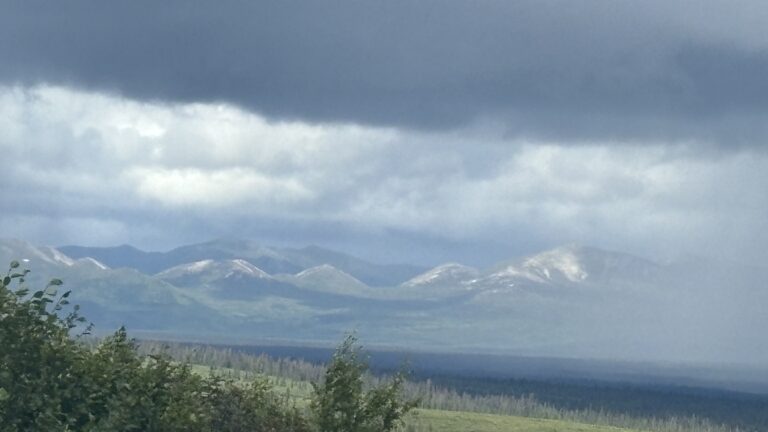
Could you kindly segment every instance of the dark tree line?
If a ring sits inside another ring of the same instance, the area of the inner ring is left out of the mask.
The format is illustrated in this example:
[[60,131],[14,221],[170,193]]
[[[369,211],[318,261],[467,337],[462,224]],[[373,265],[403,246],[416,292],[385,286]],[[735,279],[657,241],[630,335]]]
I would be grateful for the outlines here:
[[[736,401],[722,397],[704,398],[707,410],[692,414],[689,406],[681,402],[682,395],[633,388],[607,387],[548,381],[510,380],[448,376],[436,376],[422,381],[406,380],[401,386],[406,399],[417,400],[420,408],[495,414],[559,420],[661,432],[743,432],[764,431],[765,403],[752,406],[748,401]],[[148,354],[165,352],[180,360],[215,367],[238,379],[249,379],[255,376],[266,376],[288,390],[292,398],[308,394],[307,383],[321,381],[328,370],[325,366],[294,358],[274,358],[264,354],[256,355],[231,347],[225,348],[203,345],[149,341],[142,341],[139,349]],[[391,378],[367,373],[363,375],[363,387],[369,390],[391,382]],[[731,411],[730,421],[721,421],[715,411]],[[578,400],[579,405],[562,404],[562,398],[571,401]],[[629,409],[633,404],[647,407],[642,411]],[[605,406],[608,398],[615,406]]]

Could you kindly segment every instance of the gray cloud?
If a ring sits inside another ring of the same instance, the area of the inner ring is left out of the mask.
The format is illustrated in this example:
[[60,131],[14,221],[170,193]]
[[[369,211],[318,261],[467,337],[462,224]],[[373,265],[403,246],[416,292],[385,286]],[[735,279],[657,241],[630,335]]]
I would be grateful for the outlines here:
[[91,2],[4,2],[0,16],[0,78],[7,83],[51,82],[122,93],[132,98],[183,102],[228,101],[275,119],[299,119],[322,122],[348,122],[430,130],[460,127],[478,120],[492,119],[513,136],[526,136],[574,142],[595,140],[646,141],[692,141],[728,145],[762,145],[768,135],[764,119],[768,109],[768,44],[758,29],[768,24],[768,9],[762,2],[729,2],[727,9],[718,2],[566,2],[562,1],[474,2],[429,0],[374,2],[337,1],[321,2]]
[[693,252],[756,263],[764,259],[768,233],[767,154],[749,149],[698,154],[694,145],[613,146],[610,142],[568,146],[545,141],[508,138],[502,129],[472,127],[448,131],[419,132],[348,125],[314,125],[301,122],[267,122],[260,116],[226,105],[148,103],[66,88],[45,86],[33,88],[0,88],[0,152],[6,160],[1,187],[0,235],[47,243],[133,244],[157,249],[215,237],[251,236],[273,243],[318,243],[389,261],[407,260],[427,264],[456,260],[479,265],[571,241],[655,256]]

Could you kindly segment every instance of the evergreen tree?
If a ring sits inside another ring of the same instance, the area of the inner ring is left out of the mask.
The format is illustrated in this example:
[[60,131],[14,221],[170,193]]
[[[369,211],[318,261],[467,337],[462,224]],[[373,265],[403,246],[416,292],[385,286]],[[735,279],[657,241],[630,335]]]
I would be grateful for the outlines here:
[[364,375],[369,367],[362,357],[362,350],[357,343],[357,338],[353,335],[349,335],[336,350],[328,367],[323,383],[313,384],[314,394],[311,405],[317,427],[320,432],[386,432],[391,431],[403,424],[403,417],[416,406],[416,402],[404,400],[401,394],[405,378],[403,373],[398,374],[389,382],[367,391],[364,388]]

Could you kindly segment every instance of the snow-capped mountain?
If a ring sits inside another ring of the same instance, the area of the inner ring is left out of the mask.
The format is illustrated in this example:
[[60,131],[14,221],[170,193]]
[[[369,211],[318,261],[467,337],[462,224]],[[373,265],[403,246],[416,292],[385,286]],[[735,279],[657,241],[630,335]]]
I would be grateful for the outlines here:
[[269,274],[245,260],[240,259],[220,260],[206,259],[176,266],[158,273],[156,276],[161,279],[170,281],[183,279],[188,280],[195,279],[201,282],[217,279],[226,279],[236,277],[243,277],[261,279],[268,279],[272,277]]
[[473,268],[453,263],[445,264],[434,268],[403,283],[400,287],[426,287],[443,289],[447,293],[450,289],[460,287],[466,290],[480,292],[487,291],[502,292],[524,288],[533,290],[538,287],[591,286],[616,287],[628,284],[638,285],[656,282],[663,274],[664,270],[662,266],[632,255],[573,245],[568,245],[495,266],[490,270],[481,272]]
[[405,282],[401,286],[405,288],[429,288],[436,287],[453,288],[458,287],[471,288],[472,284],[480,273],[478,269],[460,264],[456,263],[448,263],[436,267]]
[[331,265],[327,264],[312,267],[284,279],[300,287],[324,292],[340,294],[355,295],[364,295],[371,291],[369,287],[359,280],[347,273],[338,269]]
[[25,241],[14,239],[4,239],[0,241],[0,258],[4,261],[3,265],[7,265],[12,260],[17,260],[24,263],[31,263],[35,265],[70,266],[74,265],[75,261],[54,248],[46,246],[35,246]]
[[64,246],[58,249],[72,258],[92,257],[113,268],[127,267],[136,269],[146,274],[155,274],[176,266],[207,260],[227,260],[242,259],[270,274],[294,274],[315,266],[329,264],[352,276],[370,286],[391,286],[396,285],[424,271],[423,267],[404,264],[375,264],[350,255],[315,246],[309,246],[302,248],[289,248],[267,247],[251,240],[231,239],[220,239],[207,242],[179,247],[166,252],[145,252],[128,245],[113,247],[98,247]]
[[230,300],[245,301],[273,293],[279,293],[283,290],[280,282],[264,271],[245,260],[239,259],[225,259],[221,260],[205,259],[172,267],[155,275],[156,278],[198,294],[199,298],[212,301],[221,300]]
[[[522,288],[577,286],[614,287],[655,283],[665,277],[669,268],[628,254],[574,245],[568,245],[502,264],[485,271],[456,263],[440,265],[400,283],[398,288],[403,292],[410,291],[409,299],[421,292],[431,295],[438,293],[449,294],[458,291],[500,291]],[[296,249],[281,255],[274,250],[247,242],[242,244],[219,242],[202,244],[178,249],[194,255],[210,252],[211,257],[175,265],[156,274],[156,278],[182,286],[193,286],[209,284],[215,281],[220,285],[229,280],[274,280],[317,291],[350,295],[369,295],[372,288],[348,272],[329,263],[313,264],[321,257],[355,264],[355,260],[317,248]],[[56,268],[97,272],[110,270],[109,266],[92,257],[73,258],[54,247],[37,247],[20,240],[1,240],[0,245],[0,259],[22,259],[32,267]],[[292,255],[292,267],[303,261],[307,266],[295,272],[277,275],[264,270],[248,260],[237,258],[214,258],[238,247],[241,252],[263,258],[280,259]],[[312,259],[295,251],[311,251]]]
[[543,252],[499,267],[489,277],[497,279],[526,279],[531,282],[553,284],[593,284],[630,283],[649,283],[658,280],[663,271],[662,266],[641,258],[628,254],[575,245],[567,245]]
[[67,271],[109,270],[109,267],[96,259],[90,257],[86,257],[75,259],[65,254],[58,249],[50,246],[36,246],[24,241],[15,239],[0,239],[0,265],[7,265],[10,261],[14,260],[18,261],[26,267],[39,269],[44,268],[61,268]]
[[[438,347],[453,346],[505,347],[566,353],[575,348],[608,347],[621,343],[641,349],[649,334],[666,336],[673,348],[680,339],[705,346],[705,332],[727,328],[746,333],[766,323],[764,309],[768,296],[762,281],[768,279],[768,270],[705,261],[659,264],[628,254],[570,245],[512,260],[482,271],[453,262],[415,273],[403,272],[381,277],[383,271],[405,267],[370,264],[356,258],[314,247],[299,249],[271,249],[248,242],[213,242],[179,248],[167,253],[144,253],[128,246],[110,249],[74,248],[75,256],[53,247],[39,247],[20,240],[0,240],[0,263],[16,260],[32,271],[26,282],[31,288],[44,286],[48,278],[61,278],[84,314],[105,332],[124,324],[133,329],[212,340],[222,337],[326,340],[355,327],[380,343],[394,343],[405,346],[423,343]],[[151,274],[125,265],[135,262],[142,266],[155,259],[151,267],[174,263]],[[394,281],[388,286],[367,285],[356,274],[367,274],[373,279]],[[741,312],[739,317],[720,314],[723,304]],[[675,340],[677,327],[692,329]],[[248,255],[268,265],[269,269],[242,256]]]
[[585,257],[586,253],[583,249],[575,247],[563,247],[541,253],[526,259],[520,267],[521,271],[530,278],[546,281],[556,281],[581,282],[587,279],[590,275],[585,267]]

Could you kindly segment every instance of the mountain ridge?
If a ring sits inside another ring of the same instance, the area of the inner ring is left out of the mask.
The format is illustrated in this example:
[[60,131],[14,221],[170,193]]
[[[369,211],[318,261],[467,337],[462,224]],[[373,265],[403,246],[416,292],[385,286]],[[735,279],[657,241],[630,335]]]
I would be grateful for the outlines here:
[[218,239],[206,242],[177,247],[166,252],[146,252],[128,245],[109,247],[61,246],[59,250],[74,258],[91,257],[111,267],[131,267],[148,274],[155,274],[175,266],[208,259],[242,259],[272,275],[283,273],[294,274],[311,267],[329,263],[371,286],[383,286],[394,285],[424,270],[423,267],[404,264],[378,264],[369,262],[350,255],[317,246],[307,246],[303,248],[281,248],[264,246],[254,241],[244,240]]
[[[768,324],[762,305],[768,304],[768,290],[763,289],[768,270],[734,267],[726,263],[656,263],[633,255],[593,248],[568,245],[480,269],[450,262],[400,279],[388,286],[371,286],[336,264],[344,256],[320,248],[292,249],[286,253],[250,242],[211,242],[180,248],[172,258],[190,260],[151,274],[127,267],[112,267],[97,258],[71,256],[56,248],[35,246],[21,240],[0,240],[0,260],[18,260],[33,271],[28,278],[29,285],[42,286],[47,278],[61,278],[72,291],[71,302],[83,305],[83,312],[101,328],[128,327],[170,336],[197,334],[202,338],[279,339],[329,341],[354,328],[376,343],[453,350],[493,350],[536,355],[645,358],[654,353],[663,353],[666,359],[684,358],[713,359],[743,358],[768,359],[768,340],[753,331]],[[258,264],[235,255],[288,261],[294,271],[269,271]],[[737,318],[720,312],[722,306],[741,312]],[[353,257],[341,261],[348,268],[359,262]],[[708,344],[709,334],[717,335],[718,346]]]

